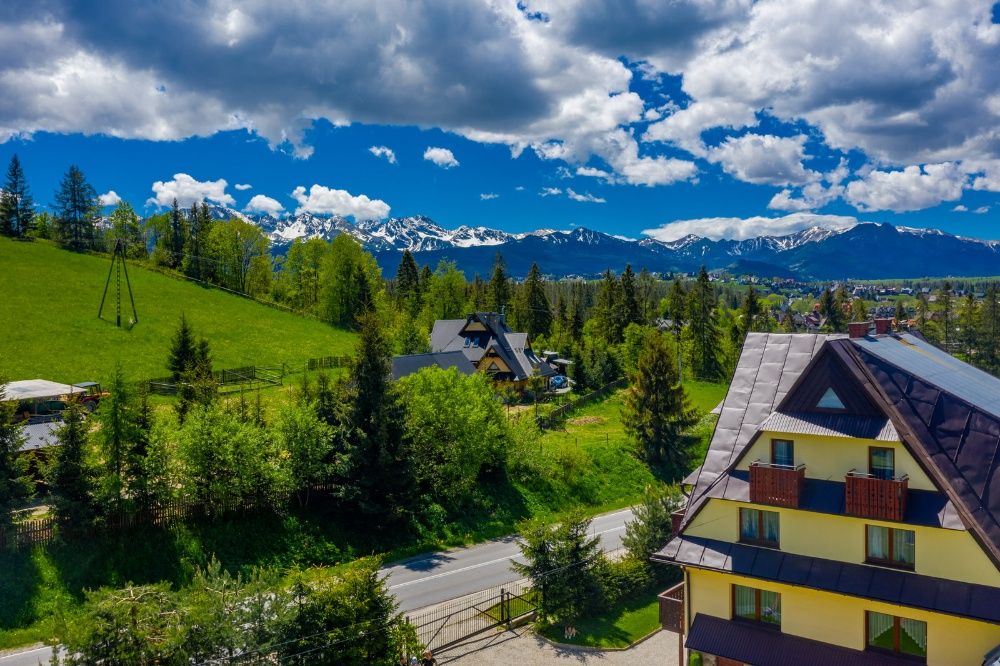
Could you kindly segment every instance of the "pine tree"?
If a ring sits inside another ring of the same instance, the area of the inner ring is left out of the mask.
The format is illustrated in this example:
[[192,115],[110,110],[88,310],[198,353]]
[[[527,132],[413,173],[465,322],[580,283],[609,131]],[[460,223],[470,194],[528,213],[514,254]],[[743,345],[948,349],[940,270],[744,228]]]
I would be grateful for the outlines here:
[[677,369],[668,347],[661,334],[647,336],[645,346],[638,360],[634,384],[626,394],[622,415],[622,419],[626,432],[636,440],[649,461],[663,464],[668,476],[672,478],[682,476],[689,468],[692,454],[693,440],[682,433],[696,422],[696,417],[689,405],[683,388],[680,384]]
[[495,256],[494,264],[492,274],[489,283],[489,299],[488,304],[491,310],[495,312],[502,312],[506,306],[510,305],[511,301],[511,290],[510,281],[506,271],[506,267],[505,262],[501,253],[497,252]]
[[7,401],[4,390],[6,380],[0,377],[0,533],[10,521],[11,511],[16,505],[18,501],[28,496],[32,487],[27,467],[27,458],[18,454],[24,442],[23,423],[17,422],[15,413],[17,402],[13,400]]
[[548,335],[551,331],[553,317],[548,299],[545,293],[544,283],[537,263],[533,263],[519,295],[518,302],[519,307],[518,324],[526,329],[529,341],[541,335]]
[[32,229],[34,220],[34,205],[22,166],[16,153],[10,161],[3,190],[0,196],[0,234],[23,238],[27,237]]
[[637,279],[630,264],[627,264],[621,276],[622,306],[622,310],[623,328],[632,323],[641,324],[644,322],[642,314],[642,309],[639,301]]
[[868,321],[868,309],[863,299],[859,298],[856,298],[851,301],[851,317],[853,321],[858,322]]
[[112,231],[112,241],[120,240],[124,243],[127,256],[136,258],[145,257],[147,253],[144,239],[139,219],[129,202],[121,201],[110,216],[110,223]]
[[762,313],[762,309],[760,301],[753,286],[751,284],[744,296],[743,302],[741,308],[741,323],[740,338],[745,338],[746,334],[752,331],[757,331],[758,320]]
[[74,250],[86,249],[92,243],[95,230],[95,217],[98,210],[97,196],[93,186],[88,183],[82,171],[73,164],[62,179],[59,190],[55,193],[57,229],[60,240]]
[[170,253],[168,264],[171,268],[177,269],[182,266],[186,238],[188,233],[186,221],[180,210],[177,199],[175,197],[172,202],[170,217],[169,242],[168,245]]
[[616,344],[621,342],[626,324],[625,317],[624,295],[621,282],[610,269],[605,271],[604,276],[598,288],[597,299],[594,308],[593,317],[598,323],[599,330],[609,344]]
[[582,307],[578,296],[574,296],[568,318],[568,330],[573,341],[578,343],[582,340],[584,324],[583,318]]
[[433,276],[433,272],[428,265],[424,265],[421,270],[419,280],[419,289],[421,298],[425,297],[430,287],[431,281]]
[[632,508],[633,519],[626,523],[622,544],[627,549],[630,556],[646,563],[653,554],[663,548],[663,545],[669,541],[672,534],[672,513],[683,505],[684,499],[676,486],[663,487],[647,486],[644,493],[642,502]]
[[136,465],[132,462],[136,455],[135,449],[142,435],[139,412],[130,389],[125,380],[122,368],[119,364],[107,386],[110,395],[103,399],[95,415],[100,426],[96,438],[99,444],[100,459],[103,463],[99,481],[99,485],[103,495],[113,503],[115,512],[122,512],[126,492],[133,484],[133,479],[129,478],[129,472],[136,472]]
[[395,291],[397,306],[406,307],[408,312],[413,315],[420,310],[420,277],[416,263],[408,249],[405,249],[396,273]]
[[704,265],[702,266],[697,279],[688,296],[688,329],[690,340],[689,352],[691,360],[690,366],[695,377],[708,381],[716,381],[722,377],[722,365],[719,357],[720,339],[716,307],[717,298]]
[[83,419],[84,409],[78,402],[71,401],[63,413],[64,423],[55,433],[60,444],[55,453],[55,459],[49,471],[48,481],[55,498],[55,512],[58,518],[71,529],[84,529],[93,514],[92,493],[92,474],[86,463],[87,426]]
[[682,281],[679,277],[675,277],[671,284],[670,289],[664,303],[665,307],[664,316],[671,320],[671,329],[675,336],[675,341],[679,342],[684,323],[687,318],[687,303],[688,297]]
[[470,286],[469,291],[469,300],[472,310],[476,312],[480,312],[486,310],[487,296],[487,289],[486,285],[478,273],[476,273]]

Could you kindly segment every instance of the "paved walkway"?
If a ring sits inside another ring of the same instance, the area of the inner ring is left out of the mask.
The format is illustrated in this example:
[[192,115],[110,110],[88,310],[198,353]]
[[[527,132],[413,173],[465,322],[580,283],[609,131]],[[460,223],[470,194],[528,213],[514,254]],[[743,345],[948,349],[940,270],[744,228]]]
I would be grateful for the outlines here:
[[677,633],[662,631],[638,645],[623,651],[594,651],[568,647],[557,647],[539,637],[528,626],[512,630],[487,634],[478,639],[449,649],[436,655],[440,665],[459,666],[566,666],[588,665],[615,666],[678,666]]

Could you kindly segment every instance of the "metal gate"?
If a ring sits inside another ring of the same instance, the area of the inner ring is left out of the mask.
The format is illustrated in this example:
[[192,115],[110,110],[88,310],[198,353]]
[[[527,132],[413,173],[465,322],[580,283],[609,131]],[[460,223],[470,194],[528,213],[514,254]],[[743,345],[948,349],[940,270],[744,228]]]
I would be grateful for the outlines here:
[[440,650],[492,629],[508,626],[514,621],[534,612],[537,608],[534,593],[528,580],[510,583],[437,605],[406,617],[407,621],[415,628],[418,638],[430,650]]

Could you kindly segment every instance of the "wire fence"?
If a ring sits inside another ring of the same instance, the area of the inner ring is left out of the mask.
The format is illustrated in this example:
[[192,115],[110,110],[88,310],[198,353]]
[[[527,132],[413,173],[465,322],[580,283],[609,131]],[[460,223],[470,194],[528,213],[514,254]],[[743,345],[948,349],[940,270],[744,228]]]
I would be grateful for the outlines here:
[[604,398],[615,391],[628,385],[628,378],[621,378],[603,386],[572,401],[553,409],[547,414],[537,417],[539,427],[545,429],[551,429],[565,416],[575,410]]

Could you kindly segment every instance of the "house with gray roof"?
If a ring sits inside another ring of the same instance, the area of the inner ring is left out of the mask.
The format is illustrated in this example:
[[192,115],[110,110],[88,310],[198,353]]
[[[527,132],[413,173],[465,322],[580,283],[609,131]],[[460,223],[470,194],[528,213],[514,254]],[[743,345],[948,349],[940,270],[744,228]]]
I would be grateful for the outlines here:
[[558,370],[551,364],[542,359],[532,350],[527,333],[515,332],[509,327],[503,314],[492,312],[478,312],[467,315],[464,319],[436,320],[431,333],[432,353],[461,352],[476,369],[489,375],[497,381],[509,382],[524,388],[531,377],[539,377],[546,380],[558,374]]

